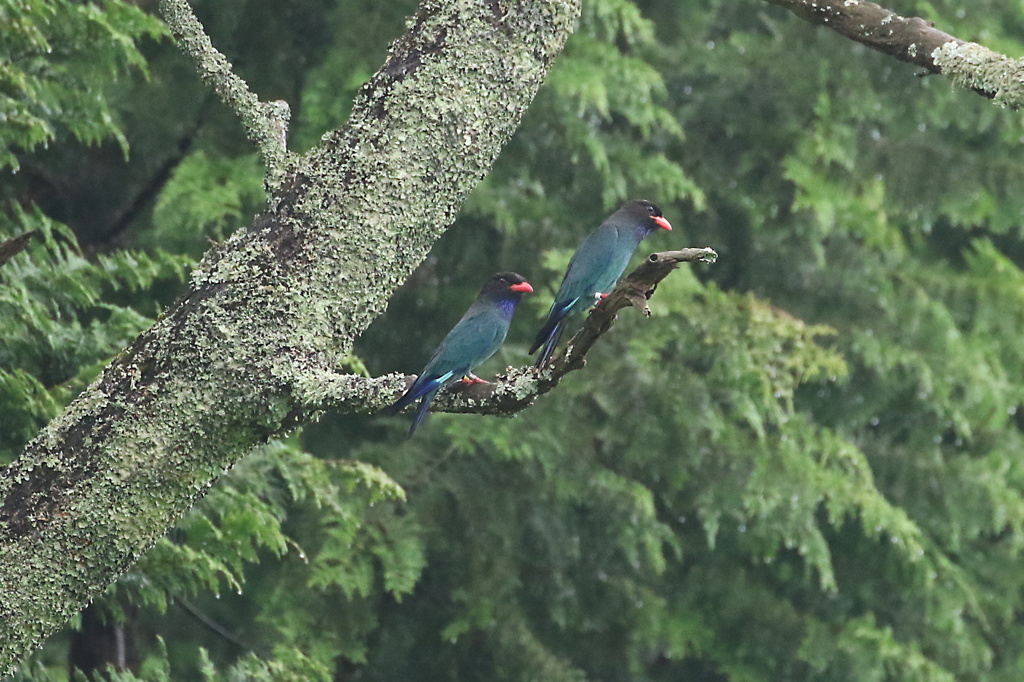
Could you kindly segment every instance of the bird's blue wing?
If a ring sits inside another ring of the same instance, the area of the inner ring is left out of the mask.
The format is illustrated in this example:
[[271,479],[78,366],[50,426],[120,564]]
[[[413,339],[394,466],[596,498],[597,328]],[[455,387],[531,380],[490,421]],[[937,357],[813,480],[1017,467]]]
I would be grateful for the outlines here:
[[614,226],[605,224],[593,232],[580,246],[570,261],[552,307],[552,313],[559,307],[569,306],[567,314],[585,308],[591,304],[596,293],[603,292],[603,288],[607,288],[610,273],[612,284],[621,272],[611,274],[615,268],[620,245],[618,232]]
[[[595,293],[604,293],[602,287],[608,288],[609,271],[614,270],[618,245],[618,233],[614,226],[605,223],[586,238],[574,254],[570,261],[545,321],[529,350],[531,354],[543,346],[543,351],[538,357],[535,365],[540,366],[547,361],[557,344],[569,316],[593,305]],[[613,283],[620,272],[611,277]]]
[[424,370],[424,374],[439,375],[451,372],[455,374],[451,380],[456,380],[493,355],[504,340],[509,326],[509,320],[503,317],[500,312],[492,306],[477,306],[473,305],[443,340]]

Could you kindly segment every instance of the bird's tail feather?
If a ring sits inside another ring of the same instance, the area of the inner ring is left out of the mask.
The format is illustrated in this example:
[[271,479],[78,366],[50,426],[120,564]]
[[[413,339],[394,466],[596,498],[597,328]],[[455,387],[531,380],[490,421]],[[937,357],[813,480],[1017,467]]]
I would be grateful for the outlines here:
[[444,386],[446,381],[451,378],[453,373],[449,372],[442,376],[420,383],[418,379],[397,401],[382,410],[383,414],[392,415],[396,414],[416,400],[421,398],[421,402],[411,424],[408,434],[410,438],[424,418],[431,402],[438,391]]
[[390,405],[384,408],[381,412],[386,415],[393,415],[397,414],[408,405],[420,397],[421,393],[415,393],[411,387],[410,390],[405,393],[396,401]]
[[553,313],[549,315],[541,329],[539,330],[535,339],[528,350],[528,354],[533,354],[550,339],[559,320],[555,320]]
[[542,367],[548,360],[554,351],[558,344],[565,326],[566,318],[564,317],[556,322],[548,334],[546,340],[543,341],[542,349],[535,363],[535,367]]
[[565,321],[577,299],[561,304],[557,302],[553,303],[544,324],[538,333],[528,352],[532,354],[544,345],[546,352],[540,357],[546,357],[550,355],[552,347],[548,348],[552,338],[560,335],[562,327]]
[[426,416],[429,406],[436,392],[436,390],[423,396],[419,407],[410,425],[408,433],[408,437],[411,438],[420,424]]

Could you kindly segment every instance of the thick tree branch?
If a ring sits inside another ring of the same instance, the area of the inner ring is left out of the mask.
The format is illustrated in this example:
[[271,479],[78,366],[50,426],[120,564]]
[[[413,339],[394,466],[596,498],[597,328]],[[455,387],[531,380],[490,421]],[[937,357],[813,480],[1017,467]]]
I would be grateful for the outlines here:
[[970,89],[1003,105],[1016,109],[1024,104],[1024,60],[1015,60],[977,44],[959,39],[936,28],[922,18],[901,16],[890,10],[865,0],[766,0],[784,8],[812,23],[828,27],[846,37],[903,61],[922,67],[931,73],[949,76],[959,86]]
[[[384,309],[395,287],[407,277],[454,218],[470,190],[488,172],[537,91],[579,16],[579,0],[424,0],[404,36],[393,45],[387,62],[358,94],[346,127],[326,134],[318,147],[289,163],[263,214],[206,255],[191,277],[190,292],[126,350],[0,474],[0,675],[6,674],[23,655],[82,608],[164,534],[224,470],[256,446],[300,424],[319,377],[343,364],[355,339]],[[247,90],[223,84],[237,81],[215,55],[181,0],[164,0],[165,10],[185,49],[200,56],[201,70],[220,85],[261,131],[261,151],[271,156],[283,152]]]
[[271,190],[277,187],[290,160],[287,148],[287,132],[291,110],[285,101],[261,102],[249,88],[247,83],[235,74],[228,59],[215,48],[193,11],[187,0],[160,0],[160,11],[182,51],[192,59],[203,81],[239,117],[248,138],[260,153],[266,169],[266,183]]
[[[592,310],[581,329],[566,345],[566,350],[541,369],[531,367],[515,368],[500,376],[493,383],[457,385],[437,397],[430,407],[436,412],[471,413],[509,416],[529,407],[537,397],[553,390],[567,373],[584,368],[587,354],[599,338],[611,328],[619,310],[633,306],[649,317],[651,313],[647,303],[662,279],[683,262],[715,262],[718,253],[709,248],[689,248],[683,250],[653,253],[617,285],[611,294]],[[326,410],[360,413],[377,412],[393,402],[416,377],[411,375],[391,374],[374,378],[328,373],[323,373],[315,378],[305,394],[312,400],[305,408],[314,412]]]

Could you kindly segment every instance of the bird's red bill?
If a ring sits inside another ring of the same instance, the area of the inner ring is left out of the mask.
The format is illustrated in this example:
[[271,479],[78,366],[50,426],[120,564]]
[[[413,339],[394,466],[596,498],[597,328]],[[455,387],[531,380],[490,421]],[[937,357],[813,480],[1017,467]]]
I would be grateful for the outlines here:
[[510,286],[510,290],[523,293],[529,293],[533,292],[532,286],[527,282],[523,282]]
[[668,220],[663,217],[657,216],[652,219],[662,229],[666,230],[671,231],[672,229],[671,225]]

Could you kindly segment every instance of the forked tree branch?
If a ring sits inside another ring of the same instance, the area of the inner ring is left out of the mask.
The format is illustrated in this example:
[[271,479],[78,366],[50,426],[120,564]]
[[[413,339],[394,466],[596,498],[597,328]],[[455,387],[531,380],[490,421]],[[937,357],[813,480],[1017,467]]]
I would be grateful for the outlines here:
[[875,3],[864,0],[766,0],[770,3],[784,8],[812,23],[827,27],[848,38],[903,61],[922,67],[929,73],[947,75],[959,86],[972,90],[1005,106],[1016,109],[1024,105],[1024,60],[1010,58],[973,42],[965,41],[938,29],[921,17],[904,17]]
[[[619,311],[627,307],[635,307],[648,317],[651,313],[647,302],[661,281],[682,262],[715,262],[718,254],[710,248],[689,248],[651,254],[631,273],[620,281],[612,293],[591,311],[579,332],[567,344],[565,350],[542,368],[526,367],[514,368],[501,375],[492,383],[457,384],[437,397],[430,407],[435,412],[470,413],[509,416],[529,407],[536,398],[554,389],[565,375],[585,366],[587,354],[601,336],[611,328]],[[414,375],[390,374],[373,378],[361,377],[356,375],[322,374],[316,384],[307,388],[304,393],[312,399],[307,406],[311,411],[335,410],[350,413],[371,413],[382,409],[396,400],[415,379]]]

